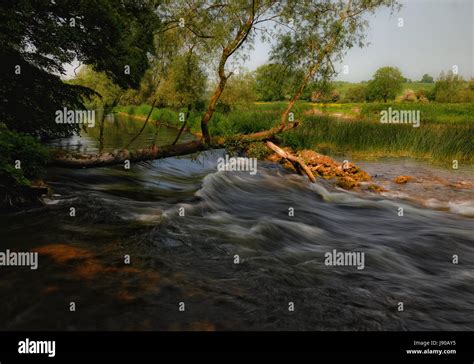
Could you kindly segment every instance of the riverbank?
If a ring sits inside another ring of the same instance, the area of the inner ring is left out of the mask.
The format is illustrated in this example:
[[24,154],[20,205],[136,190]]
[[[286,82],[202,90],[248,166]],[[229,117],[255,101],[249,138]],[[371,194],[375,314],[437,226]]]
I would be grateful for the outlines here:
[[[397,138],[408,140],[417,134],[412,134],[413,127],[405,126],[406,135],[390,134],[390,125],[382,125],[386,130],[386,134],[380,134],[380,126],[372,121],[357,119],[357,121],[340,120],[326,115],[311,115],[312,106],[302,102],[296,106],[297,113],[304,116],[303,122],[295,129],[278,135],[276,142],[285,149],[302,157],[309,165],[315,176],[333,180],[334,185],[349,190],[354,189],[362,193],[390,193],[394,186],[383,181],[355,178],[351,175],[344,175],[343,161],[353,162],[380,161],[390,157],[397,157],[401,162],[412,155],[406,151],[400,151],[400,145],[396,143]],[[139,132],[149,111],[145,105],[140,108],[128,107],[133,114],[128,114],[118,108],[114,117],[106,118],[104,133],[103,150],[110,153],[116,153]],[[177,112],[169,110],[154,110],[147,125],[141,136],[131,145],[131,150],[147,147],[155,143],[165,145],[174,139],[178,129],[182,126]],[[275,119],[281,103],[259,104],[254,105],[261,113],[251,110],[241,119],[233,119],[240,115],[239,111],[217,118],[222,122],[226,118],[232,130],[249,130],[244,125],[251,125],[251,120],[256,119],[253,129],[259,131],[275,124]],[[81,137],[76,136],[51,142],[51,146],[70,151],[88,154],[99,152],[100,129],[96,127],[83,132]],[[262,143],[253,143],[245,146],[245,151],[251,156],[261,160],[269,160],[270,150]],[[190,122],[178,144],[201,138],[196,125],[200,115],[191,115]],[[394,146],[383,151],[368,146],[372,136],[390,141]],[[433,146],[416,137],[412,145],[405,145],[402,149],[417,149],[418,154],[422,148],[419,143],[434,150]],[[470,168],[461,157],[455,170],[450,164],[452,175]],[[226,146],[229,152],[241,149],[242,145],[230,143]],[[465,186],[464,180],[450,182],[451,186]],[[400,175],[411,175],[402,168],[396,168]],[[222,135],[222,125],[217,122],[217,135]],[[430,154],[426,152],[422,161],[430,162]],[[288,162],[282,164],[295,172],[294,167]],[[282,159],[273,155],[273,162],[279,163]],[[380,171],[372,170],[372,176],[382,175]],[[451,144],[460,143],[454,135]],[[360,116],[360,111],[346,106],[346,110],[356,110]],[[409,190],[413,183],[408,183],[405,190]],[[336,103],[327,107],[339,107]],[[355,148],[356,142],[360,143],[359,148]],[[469,133],[461,136],[469,138]],[[464,126],[469,124],[459,122]]]
[[[316,104],[301,102],[295,105],[293,118],[302,124],[294,130],[281,135],[278,141],[284,146],[288,146],[296,150],[309,149],[325,154],[351,155],[358,159],[372,159],[390,157],[406,157],[417,158],[450,168],[455,160],[458,165],[474,165],[474,142],[472,136],[474,132],[474,126],[472,118],[474,114],[474,106],[470,104],[404,103],[385,104],[381,103],[345,104]],[[269,129],[275,125],[286,103],[282,102],[262,103],[249,104],[246,108],[236,108],[228,113],[216,112],[210,126],[211,134],[217,136],[228,136],[236,134],[256,132]],[[419,127],[415,127],[411,124],[381,124],[380,119],[380,112],[388,108],[420,111],[420,120]],[[151,116],[152,120],[160,120],[170,125],[180,127],[179,112],[185,112],[167,109],[154,110]],[[149,105],[116,107],[116,111],[145,118],[150,109]],[[200,133],[200,112],[191,112],[187,125],[190,132]]]
[[[347,125],[348,128],[359,127],[361,135],[370,136],[363,132],[367,124],[373,127],[375,123],[361,120],[353,123],[349,123],[325,116],[315,118],[306,117],[304,122],[295,129],[279,135],[278,140],[282,147],[290,152],[302,157],[314,172],[315,176],[326,179],[331,179],[335,186],[348,190],[354,189],[358,193],[378,194],[391,198],[401,198],[429,208],[454,211],[460,210],[464,215],[470,215],[470,201],[467,195],[472,192],[472,182],[474,174],[474,166],[460,161],[456,170],[451,163],[432,163],[427,154],[424,158],[415,159],[408,153],[397,152],[397,148],[378,152],[370,150],[361,152],[348,150],[344,148],[339,149],[324,147],[315,149],[325,154],[320,154],[309,148],[291,148],[293,135],[300,133],[302,139],[312,146],[309,134],[314,135],[320,131],[327,136],[331,133],[335,135]],[[245,152],[249,157],[280,163],[294,173],[294,168],[291,164],[272,153],[264,143],[252,143],[245,146]],[[343,166],[346,159],[349,164],[355,163],[355,168],[367,169],[369,179],[363,173],[361,178],[345,174]],[[168,115],[166,125],[176,128],[182,126],[176,120],[171,111],[163,111],[154,116]],[[272,115],[280,106],[277,102],[263,105],[268,114]],[[397,177],[405,175],[409,177],[407,183],[401,184],[395,183]],[[154,132],[154,120],[150,119],[147,130],[150,135]],[[227,146],[229,153],[237,150],[243,146],[230,144]],[[146,116],[136,112],[132,119],[143,121]],[[308,104],[301,104],[297,106],[298,112],[304,113],[303,108]],[[413,128],[405,125],[408,139]],[[333,129],[329,132],[325,131],[324,127]],[[391,136],[388,132],[385,136],[390,140]],[[196,138],[200,137],[199,133],[193,133]],[[141,112],[150,112],[143,107]],[[262,118],[267,123],[272,119]],[[148,139],[144,135],[143,144]],[[140,122],[135,126],[140,129]],[[467,125],[463,121],[459,125]],[[417,168],[409,167],[416,164]],[[334,104],[328,107],[338,107]],[[383,163],[389,163],[388,168]],[[345,138],[340,138],[341,143]],[[460,109],[466,106],[460,105]],[[415,148],[415,144],[410,147]]]

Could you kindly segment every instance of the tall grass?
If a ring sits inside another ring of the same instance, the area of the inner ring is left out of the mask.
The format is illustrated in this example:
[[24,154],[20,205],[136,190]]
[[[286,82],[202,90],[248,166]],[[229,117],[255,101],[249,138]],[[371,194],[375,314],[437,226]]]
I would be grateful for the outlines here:
[[[279,120],[279,110],[275,110],[271,108],[259,107],[259,105],[245,109],[238,109],[226,114],[226,113],[215,112],[209,126],[211,135],[226,136],[241,133],[251,133],[268,129],[274,126],[275,122]],[[183,124],[179,119],[179,112],[187,113],[185,109],[179,110],[165,109],[154,109],[149,120],[157,120],[173,126],[179,127]],[[127,113],[127,114],[143,118],[147,116],[151,107],[150,105],[142,105],[138,106],[117,106],[114,111]],[[201,131],[200,123],[202,115],[201,112],[191,112],[188,120],[187,125],[191,132],[197,133]]]
[[302,126],[286,133],[281,138],[283,143],[298,149],[323,149],[334,153],[363,152],[380,156],[407,156],[431,159],[438,162],[450,163],[455,159],[461,162],[474,163],[474,143],[473,138],[474,128],[473,124],[459,124],[455,123],[443,125],[439,124],[422,124],[419,128],[414,128],[410,125],[404,124],[383,124],[371,121],[339,121],[327,116],[312,116],[307,118]]

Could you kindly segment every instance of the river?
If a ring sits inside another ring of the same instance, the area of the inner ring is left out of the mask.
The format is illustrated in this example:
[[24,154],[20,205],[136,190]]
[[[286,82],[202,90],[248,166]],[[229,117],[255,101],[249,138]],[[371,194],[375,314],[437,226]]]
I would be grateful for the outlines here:
[[[258,161],[258,174],[216,171],[217,159],[225,154],[223,149],[194,155],[139,163],[126,170],[122,166],[77,170],[49,168],[47,181],[55,193],[44,207],[1,215],[2,249],[39,251],[39,269],[0,267],[0,330],[11,330],[474,330],[474,239],[472,218],[448,208],[437,209],[424,206],[400,195],[358,194],[339,190],[320,178],[315,185],[300,176],[291,174],[278,165]],[[106,150],[123,147],[123,135],[128,141],[141,125],[137,122],[114,120],[106,128]],[[325,254],[335,249],[340,252],[362,252],[365,257],[364,270],[353,266],[331,266],[325,264]],[[55,142],[70,149],[97,151],[97,138],[93,134]],[[383,177],[398,163],[364,162],[364,166],[372,175],[376,170]],[[157,144],[167,144],[175,137],[176,130],[162,127]],[[146,146],[154,137],[154,126],[150,125],[136,144]],[[472,191],[452,195],[472,200]],[[129,125],[128,134],[121,134],[122,125]],[[183,141],[193,139],[192,135],[185,133]],[[404,216],[398,216],[399,206],[404,208]],[[457,264],[453,263],[453,254],[459,258]],[[421,164],[408,160],[409,166]]]

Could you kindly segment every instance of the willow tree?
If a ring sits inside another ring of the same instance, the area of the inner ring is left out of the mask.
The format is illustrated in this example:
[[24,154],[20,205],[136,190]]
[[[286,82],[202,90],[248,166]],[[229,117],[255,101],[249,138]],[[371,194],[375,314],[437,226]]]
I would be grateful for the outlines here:
[[77,76],[68,83],[83,86],[95,91],[95,94],[89,97],[85,100],[84,105],[89,109],[94,109],[99,111],[100,119],[99,123],[100,127],[99,136],[99,151],[102,151],[104,147],[104,129],[106,116],[112,112],[113,108],[117,105],[122,92],[122,89],[117,85],[103,72],[94,71],[92,67],[87,65],[82,65],[76,75]]
[[296,102],[300,98],[308,84],[316,79],[326,79],[335,73],[333,62],[342,60],[347,50],[355,45],[361,47],[365,45],[365,33],[368,23],[366,15],[381,7],[390,7],[395,8],[397,5],[395,0],[321,0],[317,1],[289,1],[280,14],[284,26],[280,27],[278,41],[272,52],[272,60],[282,63],[288,67],[302,70],[304,74],[286,108],[281,115],[281,124],[284,125],[287,121],[290,112]]
[[[291,99],[281,116],[281,123],[270,130],[256,133],[250,136],[239,136],[253,141],[271,138],[275,134],[293,127],[298,123],[287,123],[288,115],[296,101],[300,98],[308,84],[318,78],[326,78],[335,72],[332,64],[334,60],[341,59],[347,50],[354,45],[364,46],[364,33],[368,24],[365,16],[380,7],[396,5],[394,0],[291,0],[278,2],[271,0],[243,0],[221,1],[192,0],[184,2],[164,1],[158,12],[163,24],[162,32],[175,30],[194,42],[196,51],[203,63],[216,73],[216,86],[212,91],[207,107],[201,119],[203,141],[190,143],[172,147],[141,151],[133,156],[134,161],[159,158],[188,153],[225,145],[223,138],[211,141],[208,125],[229,79],[234,73],[233,68],[238,57],[245,57],[245,49],[250,48],[259,34],[264,40],[276,39],[277,43],[273,50],[272,57],[276,62],[296,70],[302,75]],[[90,166],[117,164],[124,159],[122,154],[87,160],[59,161],[69,166]]]
[[197,1],[182,2],[167,8],[171,19],[167,24],[172,28],[180,27],[194,38],[199,40],[198,44],[203,45],[205,49],[201,54],[214,57],[217,82],[211,94],[207,108],[201,119],[201,127],[204,140],[209,144],[211,140],[208,125],[229,78],[233,75],[232,64],[237,56],[244,55],[243,49],[250,48],[258,34],[265,40],[276,37],[277,43],[273,53],[274,60],[288,67],[297,68],[305,72],[295,92],[281,118],[282,124],[286,122],[289,113],[295,103],[301,96],[306,86],[318,76],[325,77],[332,71],[332,59],[341,58],[346,50],[356,44],[363,45],[364,31],[367,25],[364,15],[368,12],[372,12],[379,7],[394,5],[394,0],[290,0],[286,1],[260,0],[209,1],[199,0]]
[[212,13],[215,8],[217,13],[211,17],[214,19],[215,38],[218,42],[220,47],[220,52],[217,69],[218,81],[209,101],[206,111],[202,117],[201,122],[201,128],[204,140],[208,144],[212,141],[209,133],[208,124],[212,117],[217,103],[223,92],[229,77],[233,76],[233,71],[226,69],[227,62],[238,50],[245,46],[247,41],[250,45],[255,37],[255,27],[259,24],[269,20],[265,18],[271,11],[276,1],[260,1],[256,0],[252,1],[241,0],[222,4],[221,7],[207,9]]
[[197,50],[206,62],[215,71],[216,79],[215,87],[212,91],[206,110],[201,119],[201,127],[204,140],[208,144],[212,143],[208,125],[212,117],[218,102],[230,77],[234,74],[234,66],[238,57],[245,57],[243,50],[252,45],[254,39],[258,32],[258,27],[267,21],[279,11],[275,10],[281,6],[274,0],[261,0],[207,1],[199,0],[197,1],[181,2],[177,4],[169,3],[165,6],[170,21],[164,21],[170,29],[181,28],[183,33],[189,35],[197,40]]

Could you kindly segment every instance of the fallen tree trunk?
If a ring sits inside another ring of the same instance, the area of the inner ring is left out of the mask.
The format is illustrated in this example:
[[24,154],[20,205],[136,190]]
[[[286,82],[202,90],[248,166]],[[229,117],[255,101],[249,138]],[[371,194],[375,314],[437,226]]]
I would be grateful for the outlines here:
[[124,163],[128,160],[130,163],[151,160],[195,153],[196,152],[205,150],[210,148],[205,146],[201,141],[194,141],[173,146],[144,148],[132,152],[127,150],[122,150],[111,153],[103,153],[96,155],[72,154],[66,154],[53,156],[51,164],[55,166],[73,168],[87,168],[111,166]]
[[305,173],[312,183],[316,183],[316,179],[311,170],[302,159],[287,152],[282,149],[270,141],[267,141],[266,144],[267,146],[283,158],[284,158],[291,162],[297,171],[301,174]]
[[273,137],[277,134],[281,133],[294,128],[298,126],[300,122],[296,121],[295,122],[289,123],[285,125],[281,125],[274,127],[271,129],[258,132],[250,134],[242,134],[237,136],[236,139],[242,142],[246,142],[263,141],[274,138]]
[[50,164],[54,166],[73,168],[86,168],[103,167],[122,164],[128,161],[131,163],[159,159],[176,156],[191,154],[197,152],[206,150],[224,148],[227,140],[239,141],[244,143],[267,140],[273,138],[275,134],[297,127],[298,121],[284,126],[280,126],[264,131],[251,134],[246,134],[234,136],[228,139],[222,138],[214,138],[211,145],[209,145],[200,140],[190,142],[176,145],[170,145],[159,147],[155,146],[134,151],[122,150],[111,153],[103,153],[92,155],[84,154],[58,153],[52,156]]

